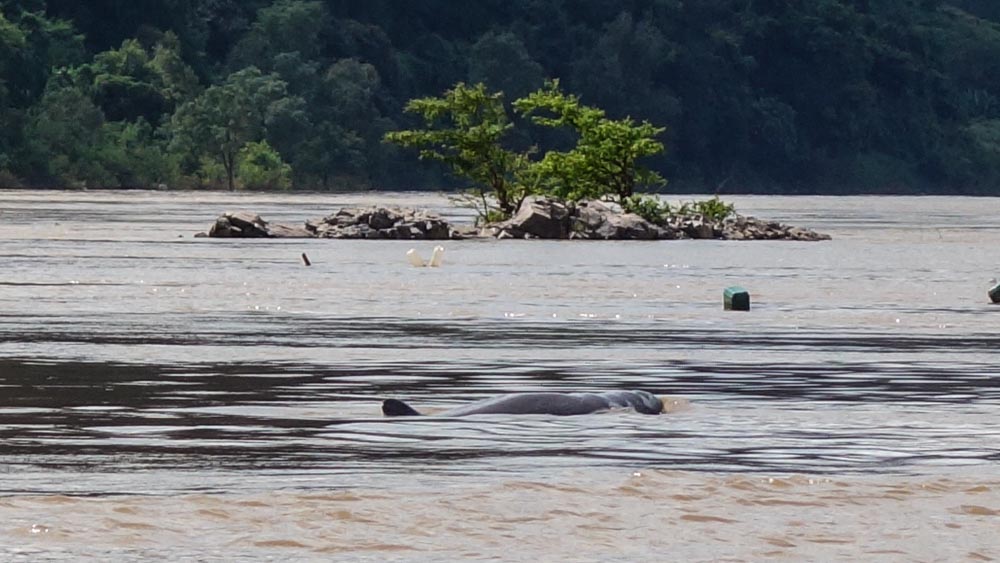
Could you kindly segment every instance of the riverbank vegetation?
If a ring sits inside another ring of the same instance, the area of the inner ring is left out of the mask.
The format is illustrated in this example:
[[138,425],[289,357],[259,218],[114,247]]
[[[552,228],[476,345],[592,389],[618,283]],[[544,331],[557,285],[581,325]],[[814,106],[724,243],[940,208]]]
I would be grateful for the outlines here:
[[[586,183],[555,182],[568,164],[578,165],[589,157],[577,119],[603,120],[602,134],[613,135],[615,124],[646,122],[668,127],[655,139],[669,149],[644,156],[649,175],[669,176],[672,191],[895,192],[998,193],[1000,167],[1000,11],[982,0],[820,0],[815,2],[630,0],[626,2],[541,0],[484,0],[476,3],[315,0],[167,0],[163,2],[36,0],[0,0],[0,185],[268,189],[442,188],[457,162],[417,164],[408,150],[382,140],[388,132],[420,129],[424,115],[406,111],[408,100],[437,96],[460,82],[507,94],[512,156],[503,174],[526,185],[542,180],[523,169],[523,154],[544,165],[549,190],[590,190]],[[603,115],[566,115],[559,104],[576,97],[579,107],[599,108]],[[595,181],[629,202],[628,184],[615,184],[614,173]],[[545,90],[546,79],[560,79],[562,99]]]

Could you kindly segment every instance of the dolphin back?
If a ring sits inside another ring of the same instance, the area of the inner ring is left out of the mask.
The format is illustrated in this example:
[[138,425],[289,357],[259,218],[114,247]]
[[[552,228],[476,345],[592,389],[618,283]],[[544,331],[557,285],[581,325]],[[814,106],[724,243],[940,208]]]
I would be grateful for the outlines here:
[[631,408],[640,414],[658,415],[662,413],[664,406],[661,399],[649,392],[638,390],[631,391],[614,391],[600,394],[608,403],[611,408]]
[[442,416],[454,417],[481,414],[546,414],[562,416],[588,414],[611,409],[630,408],[641,414],[661,414],[663,407],[661,400],[650,393],[643,391],[613,391],[605,393],[520,393],[500,396],[461,407],[442,413]]
[[[487,399],[440,413],[443,417],[456,417],[485,414],[545,414],[563,416],[588,414],[613,409],[630,408],[641,414],[657,415],[663,412],[663,403],[657,396],[644,391],[612,391],[603,393],[554,393],[550,392],[516,393]],[[420,416],[421,414],[404,402],[396,399],[386,399],[382,405],[382,413],[388,417]]]

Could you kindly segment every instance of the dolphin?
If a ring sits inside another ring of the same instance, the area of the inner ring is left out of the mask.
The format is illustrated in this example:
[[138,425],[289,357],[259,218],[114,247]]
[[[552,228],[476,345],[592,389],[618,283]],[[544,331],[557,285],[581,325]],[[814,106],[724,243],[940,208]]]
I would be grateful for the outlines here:
[[[449,417],[456,417],[485,414],[543,414],[563,416],[588,414],[618,408],[630,408],[640,413],[652,415],[661,414],[665,408],[661,399],[645,391],[633,391],[613,391],[601,393],[567,393],[541,392],[506,394],[439,413],[436,416]],[[422,414],[401,400],[388,399],[383,402],[382,413],[387,417],[418,416]]]

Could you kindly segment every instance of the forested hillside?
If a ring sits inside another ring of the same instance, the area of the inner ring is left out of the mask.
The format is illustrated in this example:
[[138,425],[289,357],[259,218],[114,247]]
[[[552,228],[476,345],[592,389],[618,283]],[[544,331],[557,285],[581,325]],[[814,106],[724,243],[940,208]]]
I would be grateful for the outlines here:
[[[244,188],[279,189],[435,188],[450,185],[441,169],[418,161],[414,152],[382,142],[386,132],[414,125],[403,109],[410,98],[439,94],[459,82],[483,83],[512,100],[541,87],[546,78],[559,78],[564,88],[615,117],[630,116],[665,127],[666,154],[646,163],[670,180],[669,190],[801,192],[820,193],[877,192],[1000,193],[1000,8],[994,0],[475,0],[323,0],[0,0],[0,186],[43,186],[223,188],[229,178]],[[523,147],[564,145],[569,139],[520,123],[515,142]]]

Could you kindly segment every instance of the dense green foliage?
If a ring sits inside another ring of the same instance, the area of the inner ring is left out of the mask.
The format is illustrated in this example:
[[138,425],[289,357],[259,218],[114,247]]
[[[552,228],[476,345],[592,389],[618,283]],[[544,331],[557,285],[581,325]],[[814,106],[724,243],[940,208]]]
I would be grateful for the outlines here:
[[532,160],[532,150],[518,153],[508,147],[513,125],[507,113],[503,93],[490,93],[482,82],[470,87],[461,82],[441,96],[416,99],[407,104],[406,111],[423,116],[423,128],[390,132],[385,137],[388,142],[420,150],[420,158],[446,163],[456,176],[472,183],[468,199],[478,211],[480,220],[510,217],[526,196],[533,193],[545,194],[573,200],[605,198],[623,203],[633,196],[636,187],[665,184],[661,176],[640,166],[639,159],[660,154],[665,146],[655,138],[665,130],[647,122],[635,123],[631,118],[608,120],[603,110],[581,104],[578,97],[562,93],[557,80],[547,83],[545,87],[516,100],[512,104],[520,115],[541,126],[570,129],[574,133],[575,145],[571,150],[548,150],[540,160]]
[[634,213],[655,224],[662,224],[674,217],[700,216],[706,220],[714,222],[720,222],[736,214],[735,206],[724,202],[717,196],[706,200],[681,202],[673,206],[666,201],[656,196],[645,194],[636,194],[621,200],[621,205],[626,212]]
[[[631,185],[657,184],[655,174],[669,177],[674,190],[746,191],[922,191],[1000,193],[1000,13],[994,0],[697,0],[481,0],[476,2],[371,0],[364,2],[341,0],[0,0],[0,183],[28,185],[147,186],[322,189],[343,187],[440,188],[452,162],[419,164],[410,151],[382,141],[387,132],[421,126],[422,112],[406,112],[407,100],[439,96],[457,83],[481,83],[514,101],[540,89],[551,78],[579,97],[580,106],[603,109],[595,139],[622,139],[620,125],[666,124],[662,155],[639,143],[632,152],[651,174]],[[506,147],[515,155],[554,155],[546,165],[558,169],[560,159],[587,159],[584,131],[567,121],[557,130],[532,123],[540,116],[561,120],[553,98],[512,121],[517,127],[505,134]],[[604,180],[622,197],[633,190],[610,174]]]
[[407,104],[406,111],[422,116],[425,128],[390,132],[385,137],[388,142],[420,149],[420,157],[445,163],[458,177],[471,181],[472,201],[481,201],[480,216],[487,217],[491,208],[490,201],[495,201],[502,215],[508,215],[515,211],[528,191],[520,179],[520,174],[528,164],[527,158],[504,147],[505,138],[514,126],[507,115],[502,93],[489,93],[482,82],[472,87],[460,83],[440,97],[417,98]]
[[514,102],[514,106],[520,114],[541,126],[569,128],[575,135],[576,143],[572,149],[565,151],[549,150],[537,165],[537,174],[545,191],[572,199],[597,198],[609,195],[621,202],[633,195],[636,187],[662,186],[666,183],[662,176],[641,166],[639,160],[663,153],[665,145],[656,138],[666,130],[646,122],[637,123],[630,118],[608,119],[604,110],[582,104],[578,96],[563,94],[556,79],[548,83],[546,87]]

